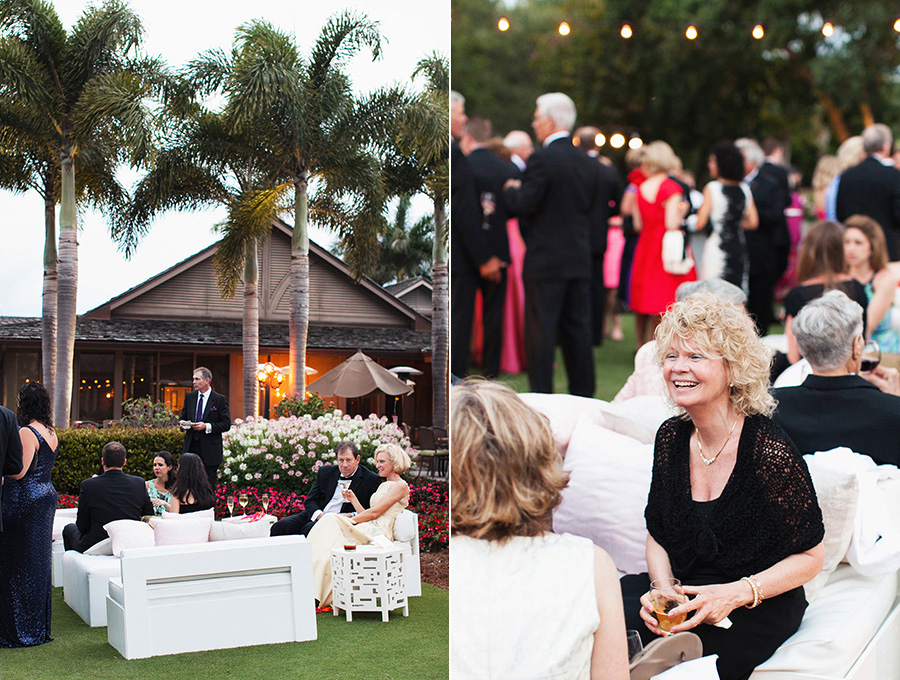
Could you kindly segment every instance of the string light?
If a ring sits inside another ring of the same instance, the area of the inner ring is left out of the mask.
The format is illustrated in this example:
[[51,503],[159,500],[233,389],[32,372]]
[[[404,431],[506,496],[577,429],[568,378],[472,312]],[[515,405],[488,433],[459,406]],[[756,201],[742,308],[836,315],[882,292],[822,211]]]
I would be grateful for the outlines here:
[[[630,25],[626,23],[622,27],[620,32],[621,38],[628,39],[632,37],[633,33],[632,29]],[[900,22],[900,20],[897,21]]]
[[561,36],[568,36],[571,30],[569,25],[566,21],[562,21],[559,26],[558,31]]
[[822,28],[822,33],[825,37],[829,37],[833,35],[834,29],[834,25],[830,22],[826,22]]
[[686,39],[693,40],[698,37],[698,32],[695,26],[692,24],[687,27],[685,33]]
[[614,133],[610,138],[610,145],[614,148],[618,149],[623,147],[625,143],[625,137],[620,133]]
[[754,26],[752,32],[752,36],[758,40],[764,38],[764,28],[760,23]]
[[635,135],[629,140],[628,145],[630,149],[640,149],[643,145],[643,141],[639,136]]
[[895,31],[900,32],[900,18],[899,18],[894,22],[893,27]]
[[606,136],[601,132],[595,136],[595,142],[596,146],[600,147],[604,146],[606,142]]
[[508,19],[504,17],[501,17],[498,22],[498,28],[502,33],[508,30],[510,26]]

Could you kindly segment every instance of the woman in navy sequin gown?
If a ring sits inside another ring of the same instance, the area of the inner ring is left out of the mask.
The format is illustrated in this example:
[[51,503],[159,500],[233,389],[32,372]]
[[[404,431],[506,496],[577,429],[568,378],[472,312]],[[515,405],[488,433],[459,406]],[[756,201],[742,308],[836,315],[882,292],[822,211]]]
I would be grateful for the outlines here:
[[0,647],[17,647],[38,645],[51,641],[51,550],[53,521],[57,502],[57,494],[51,481],[51,474],[58,448],[58,440],[53,428],[49,394],[41,384],[28,383],[19,390],[17,414],[23,448],[23,471],[19,475],[3,478],[3,530],[0,537]]

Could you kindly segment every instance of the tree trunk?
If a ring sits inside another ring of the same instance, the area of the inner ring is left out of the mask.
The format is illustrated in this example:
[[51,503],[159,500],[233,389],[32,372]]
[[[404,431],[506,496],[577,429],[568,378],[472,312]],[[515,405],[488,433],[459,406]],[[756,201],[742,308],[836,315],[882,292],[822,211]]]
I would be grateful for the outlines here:
[[[245,259],[244,278],[243,333],[242,349],[243,353],[243,397],[244,417],[257,416],[259,412],[259,384],[256,378],[257,367],[259,360],[259,343],[258,250],[256,240],[249,249]],[[270,414],[263,414],[267,419]]]
[[308,335],[309,313],[309,246],[307,216],[307,176],[305,172],[295,183],[295,222],[292,235],[291,262],[290,311],[290,392],[305,398],[306,384],[305,380],[306,350]]
[[77,230],[76,219],[74,149],[68,148],[61,151],[61,188],[58,299],[57,371],[54,405],[54,422],[59,427],[66,428],[70,426],[70,420],[73,380],[74,348],[76,325],[77,283]]
[[52,399],[55,394],[57,351],[57,317],[58,259],[55,200],[55,172],[50,172],[45,183],[45,241],[43,271],[42,314],[42,382]]
[[432,327],[432,367],[433,389],[433,426],[446,429],[448,420],[449,364],[449,279],[445,241],[446,220],[443,200],[436,200],[434,213],[435,219],[435,234],[433,250],[433,304]]

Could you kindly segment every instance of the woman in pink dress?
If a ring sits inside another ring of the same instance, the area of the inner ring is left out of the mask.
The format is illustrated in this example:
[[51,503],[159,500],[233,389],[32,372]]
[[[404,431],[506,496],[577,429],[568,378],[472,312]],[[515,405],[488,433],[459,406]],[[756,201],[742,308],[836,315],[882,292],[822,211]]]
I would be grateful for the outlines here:
[[635,250],[632,268],[630,306],[635,315],[638,348],[652,337],[661,315],[674,300],[677,287],[683,282],[696,280],[696,271],[693,266],[684,275],[669,274],[663,267],[662,243],[666,231],[680,229],[684,211],[682,189],[676,182],[668,177],[668,172],[675,164],[675,156],[670,146],[663,141],[655,141],[645,147],[642,163],[642,170],[646,179],[639,185],[637,193],[637,204],[640,220],[635,220],[635,227],[640,229],[640,235]]

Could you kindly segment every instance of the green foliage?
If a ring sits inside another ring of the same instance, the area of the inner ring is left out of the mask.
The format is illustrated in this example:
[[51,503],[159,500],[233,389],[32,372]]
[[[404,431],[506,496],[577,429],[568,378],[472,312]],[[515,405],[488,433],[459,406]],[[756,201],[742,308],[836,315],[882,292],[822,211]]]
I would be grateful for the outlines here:
[[155,453],[161,450],[167,450],[177,457],[183,449],[184,434],[180,430],[169,428],[123,428],[91,429],[75,428],[57,431],[59,439],[59,452],[53,469],[52,480],[58,493],[78,494],[81,482],[100,471],[101,448],[108,442],[117,441],[125,446],[127,458],[124,469],[126,473],[148,479],[152,478],[152,461]]
[[123,416],[120,422],[122,427],[137,428],[169,428],[178,426],[179,417],[165,402],[156,402],[146,397],[124,400],[122,406],[127,415]]
[[281,418],[291,416],[308,416],[313,419],[315,419],[326,414],[334,412],[335,408],[334,404],[330,403],[326,406],[323,398],[317,394],[312,394],[305,400],[298,394],[286,395],[273,409],[275,418]]

